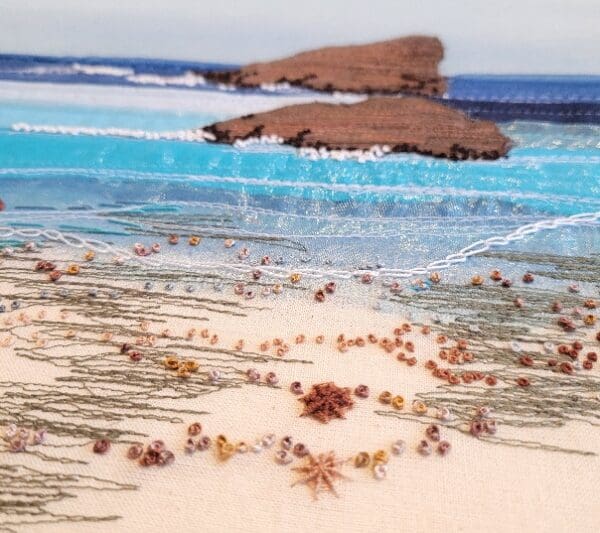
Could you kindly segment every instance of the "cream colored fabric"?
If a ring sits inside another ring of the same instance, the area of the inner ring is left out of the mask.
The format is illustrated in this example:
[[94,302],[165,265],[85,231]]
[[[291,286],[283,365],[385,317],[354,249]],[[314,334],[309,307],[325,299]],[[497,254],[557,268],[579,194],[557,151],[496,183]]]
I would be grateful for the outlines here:
[[[199,419],[208,435],[224,434],[232,439],[251,441],[273,431],[278,437],[290,434],[314,451],[334,451],[341,457],[349,457],[362,450],[386,449],[399,437],[408,443],[404,456],[391,458],[387,480],[376,481],[367,469],[344,468],[343,472],[353,480],[338,484],[339,498],[325,492],[314,502],[307,486],[290,487],[297,478],[288,468],[274,463],[272,450],[235,456],[227,463],[218,462],[213,451],[183,454],[187,424],[197,419],[186,416],[183,424],[151,423],[141,420],[127,424],[165,441],[178,457],[173,465],[162,468],[143,468],[125,458],[126,446],[117,444],[106,456],[93,455],[90,445],[71,449],[68,456],[88,462],[84,465],[44,465],[57,471],[93,475],[139,486],[138,490],[122,492],[86,491],[52,508],[56,513],[118,515],[122,518],[110,522],[50,524],[22,530],[53,532],[224,531],[314,531],[383,532],[501,531],[596,532],[600,521],[596,503],[600,462],[597,456],[592,457],[540,451],[491,444],[457,432],[442,429],[442,435],[453,444],[450,455],[422,457],[414,450],[426,426],[375,415],[377,391],[387,389],[411,399],[415,392],[429,390],[438,385],[421,364],[438,350],[432,336],[415,335],[419,365],[411,368],[370,346],[343,354],[335,350],[335,339],[341,331],[348,335],[385,334],[405,320],[399,316],[381,315],[358,305],[341,307],[335,302],[316,305],[310,298],[289,296],[269,301],[270,310],[254,311],[244,319],[209,313],[208,328],[219,333],[221,345],[228,346],[243,337],[250,347],[267,338],[281,337],[291,342],[301,332],[311,339],[320,333],[326,336],[325,344],[308,343],[293,347],[290,356],[311,359],[312,365],[284,363],[257,365],[262,372],[273,370],[279,375],[281,388],[249,387],[225,390],[172,406],[210,411]],[[322,424],[308,417],[300,418],[301,404],[287,388],[293,380],[300,380],[307,391],[311,384],[331,380],[342,386],[370,385],[372,397],[359,401],[345,419]],[[0,374],[3,380],[46,382],[67,371],[14,356],[14,346],[1,349]],[[530,431],[527,438],[597,452],[600,448],[600,431],[583,423],[564,428]],[[1,461],[39,464],[33,455],[3,453]],[[179,321],[169,325],[175,334],[184,334],[191,324]],[[49,317],[58,317],[59,306],[48,308]],[[500,424],[499,432],[508,437],[511,431]],[[48,444],[58,441],[50,434]],[[37,309],[27,310],[33,316]]]

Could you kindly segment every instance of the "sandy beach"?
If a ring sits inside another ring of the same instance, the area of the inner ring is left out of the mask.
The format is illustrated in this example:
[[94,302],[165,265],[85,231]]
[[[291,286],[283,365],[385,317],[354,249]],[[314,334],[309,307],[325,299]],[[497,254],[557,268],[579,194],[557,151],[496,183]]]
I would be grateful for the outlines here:
[[596,498],[600,468],[600,81],[592,7],[521,2],[512,9],[435,4],[324,2],[285,7],[257,2],[148,2],[144,3],[59,1],[33,10],[27,2],[9,0],[2,13],[0,64],[0,533],[144,533],[148,532],[333,533],[597,533],[600,520]]
[[[560,530],[592,531],[585,494],[594,493],[598,438],[586,424],[597,417],[599,371],[578,371],[573,376],[553,373],[537,365],[535,369],[518,368],[516,356],[499,323],[480,333],[454,324],[408,320],[405,312],[380,312],[339,295],[351,290],[343,284],[323,304],[313,301],[314,282],[288,283],[281,294],[247,300],[232,293],[236,281],[229,274],[217,275],[224,287],[220,293],[213,288],[214,278],[197,272],[194,293],[187,293],[179,282],[171,292],[163,287],[178,274],[134,264],[116,265],[101,254],[90,262],[82,261],[82,251],[45,245],[42,249],[2,257],[0,289],[4,303],[1,368],[3,394],[2,421],[16,419],[31,429],[48,428],[47,443],[20,453],[4,453],[3,479],[21,483],[28,500],[42,515],[27,517],[50,531],[61,531],[60,514],[66,492],[81,499],[81,509],[107,510],[105,515],[70,517],[80,531],[125,530],[170,527],[204,521],[207,514],[223,507],[222,494],[231,494],[222,524],[208,529],[240,531],[278,516],[281,520],[266,527],[269,531],[340,530],[349,513],[363,521],[353,526],[365,531],[400,529],[413,531],[490,529],[492,521],[504,530],[536,529],[536,514],[544,509],[546,520]],[[212,439],[221,434],[250,445],[271,432],[279,439],[287,434],[316,453],[331,451],[350,462],[341,471],[352,480],[335,484],[340,497],[321,492],[316,502],[307,486],[290,486],[299,476],[289,469],[304,462],[296,457],[290,466],[277,464],[274,458],[279,445],[221,460],[214,448],[186,455],[187,425],[197,421]],[[310,417],[300,417],[302,405],[288,387],[299,380],[307,393],[313,384],[332,380],[340,387],[370,386],[370,398],[356,398],[345,418],[322,423]],[[440,362],[438,334],[448,335],[447,347],[458,341],[449,331],[460,331],[475,355],[474,363],[451,365],[459,376],[466,370],[498,375],[501,383],[491,388],[483,382],[446,386],[424,366],[429,359]],[[145,468],[126,458],[129,444],[149,441],[160,438],[175,455],[174,465]],[[352,459],[360,451],[388,450],[398,438],[406,443],[404,454],[390,457],[387,479],[376,480],[370,468],[354,468]],[[542,320],[539,326],[518,332],[523,352],[545,361],[542,340],[565,337]],[[410,322],[412,330],[401,335],[404,343],[414,343],[414,367],[382,349],[378,341]],[[453,298],[466,304],[475,289],[469,282],[460,286],[442,282],[412,302],[416,310],[430,298]],[[439,425],[442,438],[452,443],[450,454],[423,456],[415,450],[431,422]],[[468,425],[478,407],[491,406],[499,428],[495,435],[472,437]],[[33,268],[40,259],[56,260],[59,268],[80,264],[79,275],[65,275],[55,284]],[[485,328],[484,304],[513,299],[488,282],[476,298],[482,302],[474,322]],[[199,370],[183,379],[162,363],[170,355],[199,362]],[[338,335],[351,339],[375,334],[378,342],[340,352]],[[377,400],[383,390],[404,396],[405,408],[399,411]],[[545,314],[533,293],[527,297],[532,325]],[[25,453],[38,470],[35,485],[30,471],[9,469],[21,463]],[[109,437],[112,446],[105,455],[91,453],[94,440]],[[154,509],[159,503],[177,509],[163,525]],[[144,355],[138,363],[120,352],[124,342]],[[452,421],[436,420],[436,407],[451,405]],[[55,501],[41,502],[38,490],[55,486]],[[410,408],[416,398],[427,402],[427,413],[418,415]],[[264,376],[259,383],[250,383],[245,374],[254,367]],[[528,374],[533,386],[520,389],[513,379]],[[272,340],[279,338],[290,350],[278,357]],[[266,372],[275,372],[280,382],[272,386],[263,383]],[[568,407],[570,391],[580,391],[579,405]],[[593,327],[576,334],[593,345]],[[564,506],[564,493],[577,492],[582,497]],[[563,479],[560,493],[544,489]],[[551,410],[560,403],[564,413],[554,417]],[[211,369],[222,373],[216,382],[209,378]],[[564,294],[566,302],[581,300],[581,296]]]

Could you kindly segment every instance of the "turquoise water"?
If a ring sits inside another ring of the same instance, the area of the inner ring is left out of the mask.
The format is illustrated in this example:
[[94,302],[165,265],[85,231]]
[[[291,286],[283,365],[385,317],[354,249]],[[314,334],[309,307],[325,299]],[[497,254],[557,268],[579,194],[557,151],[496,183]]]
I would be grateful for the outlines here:
[[[0,100],[0,194],[9,208],[2,216],[2,222],[37,224],[129,242],[139,238],[129,212],[125,223],[114,210],[134,208],[144,216],[140,227],[147,228],[171,214],[193,225],[209,217],[222,217],[236,231],[280,236],[295,240],[303,249],[290,260],[300,260],[302,254],[331,262],[331,257],[350,258],[355,263],[381,261],[397,266],[423,259],[436,259],[478,239],[505,234],[522,224],[541,219],[600,210],[600,126],[509,123],[501,126],[515,144],[506,159],[490,162],[452,162],[411,155],[395,155],[363,164],[354,161],[308,160],[289,148],[260,146],[241,150],[228,146],[164,140],[142,140],[108,136],[60,135],[15,132],[10,129],[14,123],[138,129],[164,131],[198,127],[237,113],[239,97],[230,105],[212,106],[210,93],[205,91],[206,109],[146,109],[138,105],[118,107],[62,102],[27,101],[26,95],[17,101]],[[564,248],[571,250],[597,245],[595,234],[586,234],[585,240],[574,236]]]
[[[512,210],[551,215],[564,215],[580,212],[585,205],[597,205],[600,201],[600,154],[598,149],[547,148],[514,147],[508,159],[495,162],[449,162],[414,156],[393,156],[364,164],[356,162],[314,161],[299,157],[289,148],[270,148],[238,150],[228,146],[170,141],[154,141],[117,138],[18,133],[2,130],[0,134],[0,166],[4,175],[11,168],[10,177],[26,179],[51,169],[53,177],[62,169],[65,182],[74,174],[76,180],[82,176],[99,177],[106,181],[136,183],[143,187],[150,183],[175,185],[188,189],[209,187],[244,192],[251,195],[270,194],[281,196],[298,196],[306,199],[336,202],[350,200],[372,202],[410,201],[415,195],[421,200],[444,197],[474,200],[480,199],[512,206]],[[138,199],[143,201],[149,191],[140,191]]]

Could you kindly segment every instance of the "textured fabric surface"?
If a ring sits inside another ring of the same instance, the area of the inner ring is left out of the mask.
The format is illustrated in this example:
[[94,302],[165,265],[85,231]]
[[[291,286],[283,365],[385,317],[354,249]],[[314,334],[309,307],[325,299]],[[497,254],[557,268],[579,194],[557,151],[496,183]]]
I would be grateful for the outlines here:
[[[594,502],[600,463],[600,378],[596,358],[600,197],[599,125],[513,121],[499,124],[514,145],[506,158],[494,162],[454,162],[407,155],[336,161],[269,144],[235,147],[208,144],[192,132],[212,122],[318,97],[292,89],[249,93],[213,88],[199,90],[48,84],[0,82],[0,299],[0,531],[329,531],[596,531],[599,517]],[[327,423],[302,415],[303,405],[289,387],[297,380],[306,394],[314,384],[333,382],[340,387],[369,386],[368,399],[352,393],[353,407]],[[317,499],[296,470],[308,461],[291,453],[289,465],[277,460],[285,435],[315,455],[334,451],[346,480],[332,479],[335,496],[324,479]],[[146,467],[127,457],[130,446],[159,440],[175,455],[173,464]],[[271,433],[275,443],[229,457],[218,444],[218,435],[251,448]],[[187,453],[189,425],[197,421],[211,441],[211,448]],[[387,472],[353,465],[358,453],[388,453]],[[168,358],[199,363],[187,376],[169,368]],[[427,428],[433,423],[452,448],[443,456]],[[377,399],[384,390],[405,398],[402,410]],[[465,84],[472,93],[501,90],[484,79]],[[357,97],[320,96],[321,101],[357,101]],[[107,453],[93,453],[102,438],[111,442]],[[42,443],[34,444],[35,432],[48,431]],[[429,456],[419,452],[422,440],[433,449]],[[521,90],[535,98],[537,82]],[[405,443],[401,455],[391,451],[399,439]],[[253,382],[251,368],[262,376]]]

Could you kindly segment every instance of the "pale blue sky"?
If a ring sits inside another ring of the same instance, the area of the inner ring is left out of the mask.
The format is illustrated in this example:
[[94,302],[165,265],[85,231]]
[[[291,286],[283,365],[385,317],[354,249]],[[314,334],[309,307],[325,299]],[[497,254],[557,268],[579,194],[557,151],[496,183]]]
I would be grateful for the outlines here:
[[446,56],[441,69],[447,74],[480,72],[489,73],[600,73],[600,0],[298,0],[0,0],[0,53],[31,53],[51,55],[90,55],[156,57],[205,61],[244,62],[276,58],[298,51],[324,45],[367,42],[413,33],[438,35],[446,45]]

